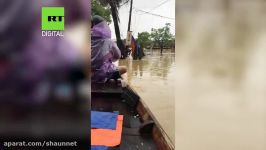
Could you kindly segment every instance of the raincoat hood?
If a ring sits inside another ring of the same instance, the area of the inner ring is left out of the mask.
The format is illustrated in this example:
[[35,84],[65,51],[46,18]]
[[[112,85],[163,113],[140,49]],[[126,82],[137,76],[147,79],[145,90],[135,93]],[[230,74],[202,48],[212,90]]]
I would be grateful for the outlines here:
[[106,21],[102,21],[102,22],[97,24],[93,26],[92,31],[92,38],[105,39],[111,39],[111,31],[109,26],[108,25]]

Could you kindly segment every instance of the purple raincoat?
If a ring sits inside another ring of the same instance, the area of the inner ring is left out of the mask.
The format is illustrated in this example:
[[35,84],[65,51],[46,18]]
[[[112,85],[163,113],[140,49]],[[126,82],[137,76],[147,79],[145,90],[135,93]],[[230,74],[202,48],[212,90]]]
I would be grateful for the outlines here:
[[109,27],[105,21],[104,21],[92,27],[92,39],[91,44],[92,50],[91,55],[92,75],[92,82],[106,82],[108,78],[109,79],[110,79],[112,75],[116,70],[117,72],[117,67],[111,62],[113,62],[117,60],[121,57],[121,53],[119,49],[115,43],[111,40],[111,31]]
[[[67,1],[57,0],[41,3],[34,0],[25,0],[21,1],[11,0],[1,0],[0,5],[0,104],[6,103],[22,104],[26,106],[41,104],[50,99],[50,95],[54,90],[54,86],[58,87],[58,84],[69,83],[69,71],[77,65],[79,58],[77,50],[67,41],[65,39],[58,37],[41,37],[40,18],[41,6],[65,6],[65,14],[70,17],[66,21],[66,25],[75,22],[73,21],[85,20],[88,18],[87,7],[83,9],[69,9],[73,7],[73,1]],[[86,0],[74,1],[75,5],[86,7],[85,6]],[[79,3],[81,1],[84,3]]]

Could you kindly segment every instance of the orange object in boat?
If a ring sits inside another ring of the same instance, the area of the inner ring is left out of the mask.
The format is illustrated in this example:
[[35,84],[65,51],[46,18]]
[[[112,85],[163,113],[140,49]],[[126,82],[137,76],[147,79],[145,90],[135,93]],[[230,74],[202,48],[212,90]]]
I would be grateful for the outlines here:
[[116,123],[116,128],[115,130],[107,129],[91,129],[91,145],[98,145],[112,147],[119,145],[120,145],[121,141],[122,132],[123,122],[123,115],[118,115],[117,124]]

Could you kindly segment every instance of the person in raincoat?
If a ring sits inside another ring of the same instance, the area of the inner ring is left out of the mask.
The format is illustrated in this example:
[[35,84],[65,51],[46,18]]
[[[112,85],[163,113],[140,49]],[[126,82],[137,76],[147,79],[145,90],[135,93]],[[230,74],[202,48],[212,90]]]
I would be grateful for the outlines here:
[[125,66],[115,66],[114,62],[121,58],[121,53],[119,49],[115,43],[111,40],[111,32],[110,28],[105,20],[100,16],[95,15],[92,19],[92,25],[91,42],[91,46],[92,50],[91,55],[91,62],[92,82],[106,82],[110,80],[110,79],[114,79],[116,80],[121,77],[122,74],[126,73],[127,69]]

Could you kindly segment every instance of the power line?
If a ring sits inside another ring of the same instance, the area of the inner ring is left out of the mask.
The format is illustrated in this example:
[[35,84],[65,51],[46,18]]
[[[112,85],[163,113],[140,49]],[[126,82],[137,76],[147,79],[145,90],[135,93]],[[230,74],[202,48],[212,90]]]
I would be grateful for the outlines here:
[[[164,1],[158,5],[154,7],[148,11],[149,13],[156,9],[160,7],[164,4],[170,1],[171,0],[167,0],[165,1]],[[143,14],[144,14],[144,13],[143,12]]]
[[151,12],[156,9],[168,2],[171,0],[167,0],[165,1],[164,1],[150,10],[149,12]]
[[175,18],[165,17],[167,16],[162,16],[158,14],[151,13],[147,11],[146,11],[133,7],[133,9],[134,9],[138,12],[143,12],[143,14],[147,14],[159,17],[172,20],[175,20]]

